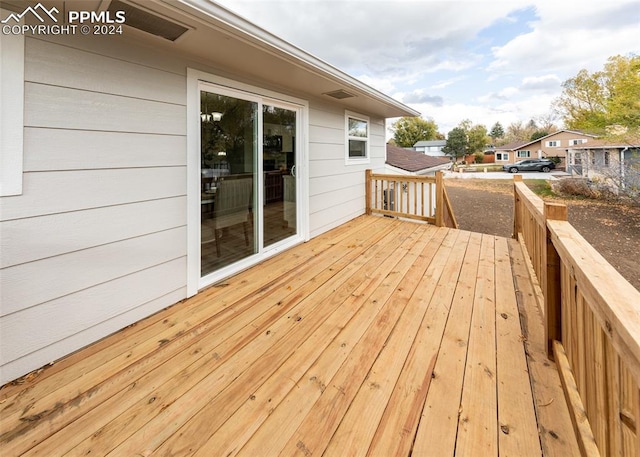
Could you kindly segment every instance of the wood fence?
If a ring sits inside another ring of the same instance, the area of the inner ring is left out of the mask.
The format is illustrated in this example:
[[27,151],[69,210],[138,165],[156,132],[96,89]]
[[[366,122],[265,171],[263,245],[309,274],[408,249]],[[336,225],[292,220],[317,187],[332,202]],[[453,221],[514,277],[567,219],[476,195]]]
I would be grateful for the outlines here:
[[411,176],[374,173],[370,170],[366,170],[366,214],[381,214],[396,217],[418,220],[441,226],[454,228],[458,227],[445,186],[442,172],[437,172],[435,176]]
[[567,206],[544,202],[526,187],[520,175],[516,175],[514,182],[514,237],[518,239],[527,252],[541,288],[543,299],[541,310],[544,316],[549,355],[557,364],[583,455],[624,456],[640,456],[640,435],[637,430],[640,413],[640,293],[627,281],[585,240],[567,220]]

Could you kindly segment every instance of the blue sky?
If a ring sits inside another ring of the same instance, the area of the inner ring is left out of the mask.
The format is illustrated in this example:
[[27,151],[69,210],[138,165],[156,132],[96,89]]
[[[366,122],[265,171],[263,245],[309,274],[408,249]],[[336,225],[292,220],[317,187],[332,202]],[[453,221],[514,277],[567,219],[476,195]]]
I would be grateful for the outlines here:
[[550,116],[554,100],[560,95],[562,82],[574,76],[583,68],[592,71],[601,70],[610,56],[640,54],[640,5],[637,0],[467,0],[463,1],[403,0],[215,0],[220,4],[295,45],[421,112],[424,118],[433,119],[444,135],[466,118],[490,128],[496,121],[507,127],[510,123]]

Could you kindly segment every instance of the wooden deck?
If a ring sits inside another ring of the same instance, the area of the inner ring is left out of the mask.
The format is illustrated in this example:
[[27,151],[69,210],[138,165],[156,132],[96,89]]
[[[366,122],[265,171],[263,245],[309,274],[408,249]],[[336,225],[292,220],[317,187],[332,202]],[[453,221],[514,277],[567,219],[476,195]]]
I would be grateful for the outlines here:
[[527,267],[519,245],[514,240],[365,215],[255,267],[0,390],[0,443],[2,456],[27,455],[200,456],[345,455],[398,456],[487,456],[580,455],[555,366],[546,359],[543,329]]

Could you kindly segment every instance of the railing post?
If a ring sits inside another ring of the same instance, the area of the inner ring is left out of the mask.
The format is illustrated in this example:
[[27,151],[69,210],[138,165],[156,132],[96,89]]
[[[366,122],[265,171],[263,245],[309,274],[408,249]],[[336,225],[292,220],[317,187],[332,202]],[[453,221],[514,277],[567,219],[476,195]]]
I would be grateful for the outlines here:
[[513,184],[514,200],[514,204],[513,227],[513,231],[512,238],[518,240],[518,234],[521,228],[520,212],[520,199],[518,193],[516,189],[516,183],[522,182],[522,175],[515,174],[513,177],[514,186]]
[[546,222],[549,220],[554,220],[567,221],[568,212],[566,205],[545,202],[544,207],[545,233],[545,247],[543,247],[543,262],[544,270],[542,281],[542,289],[544,293],[545,313],[545,335],[547,343],[547,354],[549,358],[553,359],[553,341],[556,340],[562,342],[562,313],[561,260],[552,240],[549,228]]
[[440,227],[444,226],[444,210],[443,177],[443,172],[439,170],[436,174],[436,212],[435,216],[436,220],[436,226]]
[[368,216],[372,214],[371,207],[371,178],[372,170],[368,168],[365,172],[365,212]]

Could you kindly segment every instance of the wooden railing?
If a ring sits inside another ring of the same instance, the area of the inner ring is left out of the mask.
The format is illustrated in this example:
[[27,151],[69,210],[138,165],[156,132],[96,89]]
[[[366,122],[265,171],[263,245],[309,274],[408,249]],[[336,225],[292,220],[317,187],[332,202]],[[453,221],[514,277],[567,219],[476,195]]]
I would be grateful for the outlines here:
[[458,227],[445,186],[442,172],[437,172],[435,176],[411,176],[374,173],[370,170],[366,170],[366,214],[379,214],[428,222],[436,225],[454,228]]
[[615,270],[576,230],[567,220],[566,206],[544,202],[529,190],[518,174],[514,182],[514,235],[526,250],[540,285],[543,297],[542,309],[550,357],[556,360],[574,424],[583,455],[624,456],[640,455],[640,434],[637,430],[640,418],[640,293]]

